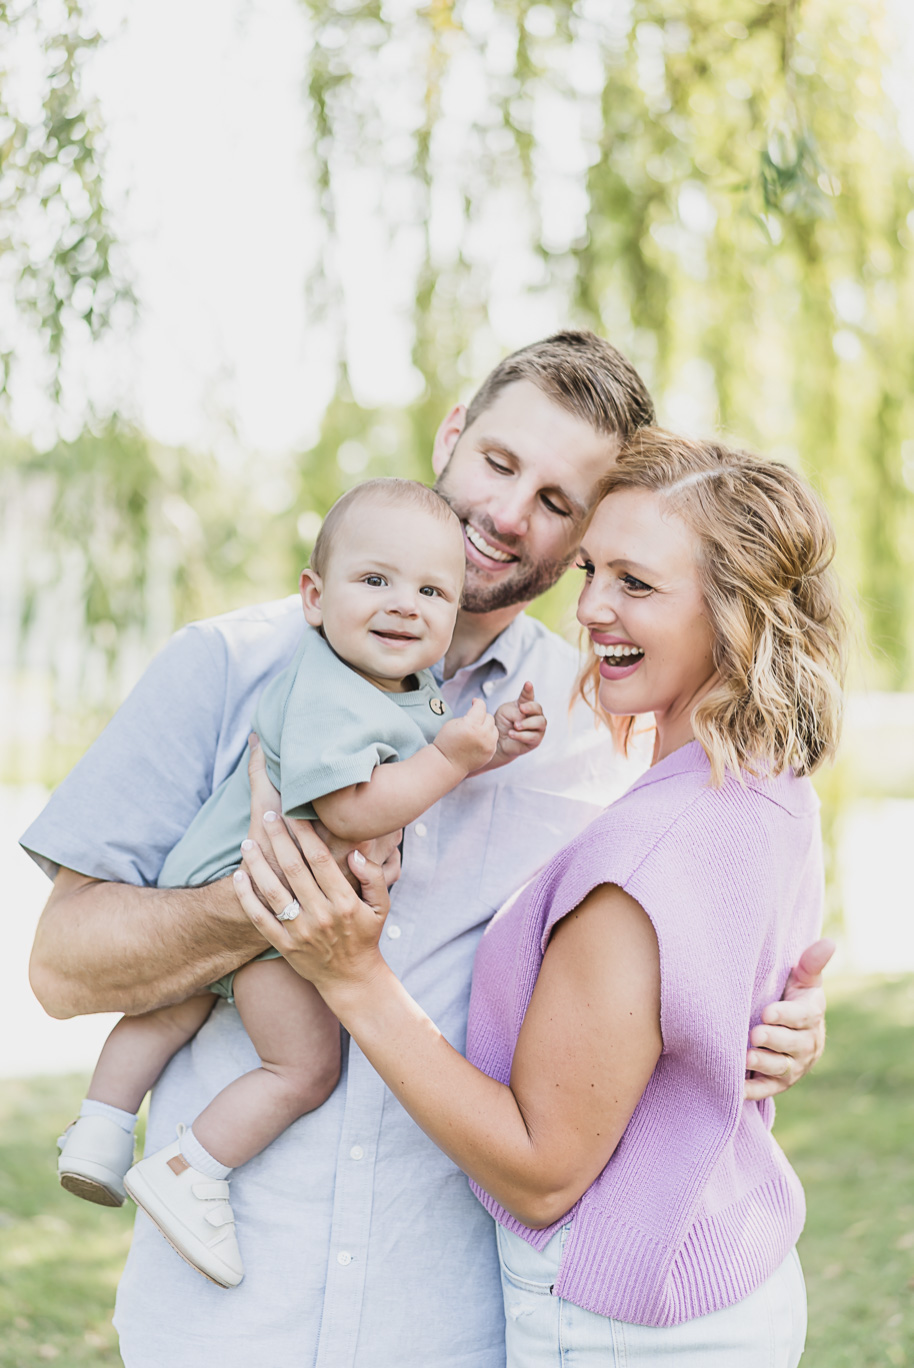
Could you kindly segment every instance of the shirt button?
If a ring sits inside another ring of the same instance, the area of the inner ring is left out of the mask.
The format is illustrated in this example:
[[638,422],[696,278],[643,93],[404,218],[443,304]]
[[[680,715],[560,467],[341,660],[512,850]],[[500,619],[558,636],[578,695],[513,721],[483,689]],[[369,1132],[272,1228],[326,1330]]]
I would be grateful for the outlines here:
[[344,1267],[352,1262],[353,1256],[348,1251],[340,1251],[337,1256],[337,1262]]
[[392,924],[388,924],[386,928],[387,937],[393,940],[400,938],[401,934],[401,929],[398,925]]
[[350,1150],[350,1158],[354,1160],[361,1160],[364,1155],[364,1149],[359,1145],[354,1145]]
[[483,693],[487,696],[491,695],[494,688],[494,681],[487,681],[483,683],[482,688]]
[[417,822],[414,827],[415,834],[419,837],[424,837],[427,835],[428,827],[422,822]]

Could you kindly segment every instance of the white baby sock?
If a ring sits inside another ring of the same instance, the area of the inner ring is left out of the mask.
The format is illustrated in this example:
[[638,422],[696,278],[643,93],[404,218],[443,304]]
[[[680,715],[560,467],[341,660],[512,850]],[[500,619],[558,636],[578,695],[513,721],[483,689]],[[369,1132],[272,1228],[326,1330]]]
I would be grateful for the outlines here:
[[203,1147],[194,1135],[192,1128],[188,1128],[180,1138],[179,1147],[181,1153],[191,1166],[206,1176],[216,1180],[226,1180],[234,1169],[221,1164]]
[[103,1102],[90,1099],[84,1099],[81,1105],[79,1114],[81,1118],[89,1116],[103,1116],[117,1124],[128,1135],[133,1135],[137,1122],[137,1115]]

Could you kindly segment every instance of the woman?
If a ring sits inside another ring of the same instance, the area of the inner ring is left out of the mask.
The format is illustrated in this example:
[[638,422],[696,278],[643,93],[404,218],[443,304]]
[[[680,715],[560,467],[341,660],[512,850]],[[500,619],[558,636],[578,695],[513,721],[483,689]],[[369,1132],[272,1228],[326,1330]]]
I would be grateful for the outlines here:
[[[353,855],[365,901],[349,892],[317,843],[302,841],[315,878],[314,896],[290,925],[276,923],[251,891],[252,877],[275,912],[288,898],[256,849],[237,880],[241,901],[262,933],[312,982],[414,1119],[464,1169],[499,1227],[510,1365],[593,1363],[655,1364],[674,1354],[680,1364],[796,1365],[805,1336],[805,1295],[794,1246],[805,1215],[800,1185],[770,1134],[772,1105],[742,1101],[746,1036],[819,926],[823,894],[816,798],[807,776],[834,751],[840,722],[843,626],[831,572],[833,534],[821,504],[793,471],[721,447],[647,429],[636,436],[605,481],[581,552],[586,579],[578,611],[595,658],[581,686],[626,744],[637,716],[652,713],[656,731],[652,769],[556,857],[493,918],[477,954],[466,1060],[453,1051],[389,971],[376,947],[388,901],[378,872]],[[291,840],[278,823],[273,849],[284,869],[299,861]]]

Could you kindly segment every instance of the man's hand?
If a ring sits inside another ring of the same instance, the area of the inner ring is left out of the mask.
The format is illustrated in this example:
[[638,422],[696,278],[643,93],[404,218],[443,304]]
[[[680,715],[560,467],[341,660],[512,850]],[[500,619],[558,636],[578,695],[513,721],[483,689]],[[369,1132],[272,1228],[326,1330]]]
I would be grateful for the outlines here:
[[[402,839],[402,830],[362,843],[357,847],[335,836],[319,823],[298,823],[291,821],[287,824],[294,837],[297,828],[312,826],[331,853],[337,864],[352,886],[357,889],[360,885],[349,865],[348,856],[356,848],[372,863],[380,865],[388,888],[392,887],[400,875],[400,855],[399,846]],[[248,769],[251,789],[251,818],[247,836],[263,853],[276,876],[282,881],[283,876],[274,855],[265,824],[266,815],[281,812],[281,800],[267,773],[265,757],[256,734],[252,733],[249,739],[250,752]]]
[[517,700],[501,705],[493,715],[498,732],[498,744],[493,764],[506,763],[518,756],[534,750],[542,741],[546,731],[546,720],[541,704],[535,699],[533,683],[526,681]]
[[494,755],[498,741],[498,732],[495,721],[488,713],[482,700],[477,698],[473,700],[469,711],[462,717],[452,719],[444,724],[433,743],[464,777],[486,766]]
[[835,944],[823,938],[804,951],[789,977],[781,1001],[765,1008],[762,1014],[763,1023],[751,1031],[744,1098],[754,1100],[774,1096],[786,1090],[805,1075],[822,1054],[825,1043],[825,996],[822,984],[822,972],[834,953]]

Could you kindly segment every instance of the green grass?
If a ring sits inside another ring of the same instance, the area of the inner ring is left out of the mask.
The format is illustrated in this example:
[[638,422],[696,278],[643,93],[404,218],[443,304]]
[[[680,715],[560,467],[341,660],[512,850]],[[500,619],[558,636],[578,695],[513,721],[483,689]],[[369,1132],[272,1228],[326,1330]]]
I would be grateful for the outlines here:
[[776,1134],[804,1182],[809,1218],[799,1246],[809,1293],[809,1335],[802,1368],[913,1368],[914,1359],[914,1029],[914,977],[848,982],[830,989],[828,1050],[813,1076],[779,1102]]
[[[800,1246],[809,1291],[810,1333],[802,1368],[914,1368],[914,977],[838,984],[830,993],[828,1052],[813,1076],[779,1103],[777,1133],[806,1186],[810,1218]],[[110,1320],[117,1279],[129,1245],[132,1208],[116,1211],[94,1207],[63,1192],[56,1184],[54,1139],[76,1112],[86,1079],[66,1077],[0,1083],[0,1368],[34,1368],[52,1360],[61,1368],[120,1364]]]

